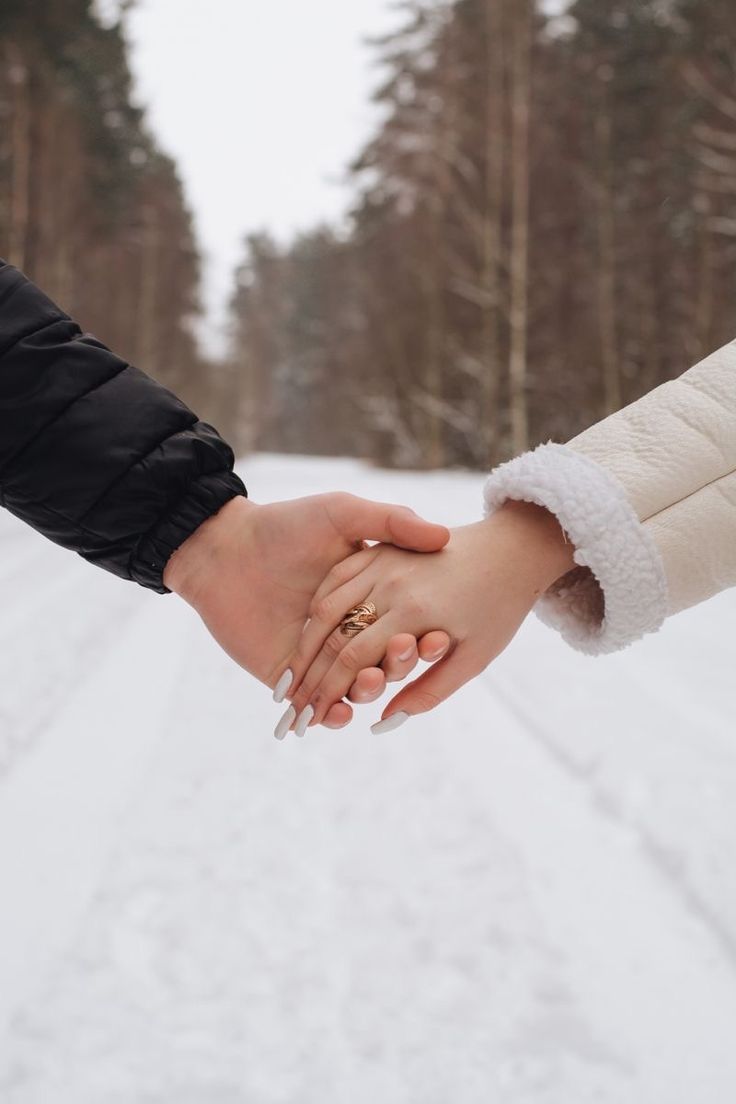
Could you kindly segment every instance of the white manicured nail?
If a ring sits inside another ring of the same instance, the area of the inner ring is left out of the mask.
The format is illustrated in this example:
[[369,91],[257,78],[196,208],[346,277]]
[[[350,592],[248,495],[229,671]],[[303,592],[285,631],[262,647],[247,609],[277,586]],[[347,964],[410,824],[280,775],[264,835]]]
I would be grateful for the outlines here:
[[310,705],[308,705],[299,716],[295,728],[295,733],[297,737],[304,737],[308,727],[315,714],[314,708]]
[[371,730],[374,735],[381,735],[393,731],[401,726],[410,719],[410,715],[405,712],[397,712],[384,720],[372,726]]
[[292,705],[287,710],[283,715],[275,728],[274,735],[277,740],[283,740],[290,728],[296,716],[296,711]]
[[284,701],[287,692],[293,680],[293,674],[291,669],[287,669],[280,678],[273,692],[273,700],[279,704]]

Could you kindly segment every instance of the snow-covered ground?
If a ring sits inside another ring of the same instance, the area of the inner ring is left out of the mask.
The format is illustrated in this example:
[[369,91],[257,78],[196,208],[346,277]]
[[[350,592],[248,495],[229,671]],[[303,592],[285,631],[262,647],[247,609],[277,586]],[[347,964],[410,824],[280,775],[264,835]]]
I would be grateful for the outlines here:
[[[279,711],[267,692],[222,657],[190,611],[173,598],[159,599],[96,571],[2,515],[0,522],[0,895],[0,1100],[5,1104],[726,1104],[736,1099],[736,685],[733,674],[736,591],[672,620],[659,635],[618,656],[593,661],[576,655],[534,620],[486,675],[432,715],[378,739],[367,731],[380,706],[368,707],[351,730],[276,743],[270,734]],[[388,474],[346,462],[257,457],[243,465],[254,497],[259,501],[337,488],[404,502],[451,525],[477,516],[481,480],[473,476]]]

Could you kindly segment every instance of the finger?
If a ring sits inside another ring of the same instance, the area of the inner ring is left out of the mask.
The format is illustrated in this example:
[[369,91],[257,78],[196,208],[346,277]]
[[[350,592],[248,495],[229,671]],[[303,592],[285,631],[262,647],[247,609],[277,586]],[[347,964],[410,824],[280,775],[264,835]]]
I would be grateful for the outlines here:
[[[352,718],[352,708],[345,702],[336,702],[328,711],[322,723],[329,728],[343,728]],[[289,730],[295,727],[294,722],[295,717],[293,707],[291,705],[278,721],[274,731],[275,738],[280,741],[284,740]],[[298,735],[304,736],[304,729],[298,731]]]
[[[353,703],[366,704],[376,700],[383,694],[386,684],[383,672],[380,668],[369,668],[360,672],[348,696]],[[346,702],[338,702],[329,709],[322,723],[323,726],[332,729],[342,729],[353,719],[353,711]]]
[[347,703],[343,702],[339,702],[330,708],[322,723],[326,727],[332,729],[340,729],[345,727],[352,719],[353,715],[353,711]]
[[451,645],[450,637],[443,631],[433,631],[424,635],[417,644],[416,639],[409,634],[401,634],[389,642],[386,657],[382,665],[387,682],[403,681],[414,669],[419,659],[425,662],[433,663],[444,657]]
[[[320,639],[319,647],[309,663],[305,664],[301,677],[296,676],[292,698],[292,704],[296,712],[296,724],[302,711],[312,700],[312,695],[343,650],[357,640],[359,635],[354,637],[346,636],[338,622],[338,627]],[[353,678],[347,684],[345,693],[338,695],[329,705],[345,697],[362,670],[376,666],[382,658],[382,654],[375,659],[362,664],[354,670]],[[299,661],[295,661],[295,671],[299,671],[302,665]]]
[[397,626],[388,614],[353,638],[332,634],[293,700],[296,711],[295,726],[298,730],[300,722],[311,709],[308,723],[320,724],[322,718],[333,704],[345,697],[361,671],[367,668],[377,666],[383,658],[388,642],[395,633]]
[[340,494],[328,505],[328,513],[335,528],[349,540],[366,539],[389,543],[407,549],[430,552],[443,549],[450,539],[449,530],[444,526],[426,521],[418,516],[409,507],[369,501],[349,494]]
[[423,636],[418,644],[418,650],[420,659],[425,662],[433,663],[438,661],[446,655],[450,648],[451,644],[451,640],[448,634],[443,631],[431,631]]
[[480,672],[484,666],[466,645],[460,644],[456,649],[396,695],[387,706],[380,722],[372,727],[373,734],[379,735],[399,727],[412,717],[434,709]]
[[[295,694],[303,676],[325,639],[349,610],[362,601],[362,597],[358,598],[339,612],[339,616],[332,613],[333,607],[339,609],[341,598],[329,599],[330,594],[349,585],[352,580],[369,566],[376,557],[379,548],[374,548],[348,557],[333,567],[325,578],[312,599],[309,610],[309,619],[303,629],[297,648],[288,661],[288,665],[278,669],[278,675],[274,674],[272,685],[274,701],[281,703]],[[351,594],[360,594],[360,588],[356,587],[345,592],[345,601]],[[373,583],[365,581],[366,591]]]
[[372,578],[369,571],[361,574],[316,603],[312,609],[310,619],[302,633],[290,664],[293,675],[290,696],[295,705],[297,697],[303,682],[309,674],[310,686],[315,686],[350,638],[342,633],[340,626],[343,619],[350,610],[368,600],[373,587]]
[[387,682],[393,682],[402,681],[414,670],[419,658],[416,639],[413,635],[406,633],[401,633],[390,640],[387,647],[385,656],[381,665],[385,674]]
[[382,695],[386,688],[386,677],[383,670],[379,667],[371,667],[360,671],[347,696],[355,704],[366,704],[374,701]]
[[363,551],[349,556],[335,565],[328,573],[316,591],[310,604],[310,615],[323,598],[350,582],[370,566],[377,557],[380,548],[374,546]]

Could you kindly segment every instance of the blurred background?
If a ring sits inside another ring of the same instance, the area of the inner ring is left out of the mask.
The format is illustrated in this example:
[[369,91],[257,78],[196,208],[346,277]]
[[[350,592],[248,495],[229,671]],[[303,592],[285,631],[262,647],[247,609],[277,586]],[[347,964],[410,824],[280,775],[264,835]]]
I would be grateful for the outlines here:
[[[731,1104],[736,1095],[736,735],[733,683],[734,590],[670,620],[658,635],[603,661],[579,657],[531,618],[512,646],[484,675],[423,721],[377,740],[366,729],[382,707],[368,707],[350,730],[276,744],[270,734],[282,709],[216,649],[190,610],[91,569],[1,512],[0,525],[0,1096],[1,1104]],[[451,525],[477,518],[484,470],[539,440],[567,438],[736,337],[736,27],[732,0],[267,0],[0,0],[0,254],[22,268],[96,336],[180,394],[234,443],[248,488],[259,502],[338,488],[406,504]]]
[[[733,11],[727,0],[580,0],[573,4],[488,0],[334,3],[272,5],[267,13],[247,3],[154,0],[96,5],[85,0],[4,0],[0,14],[0,238],[4,252],[104,341],[185,396],[236,443],[237,448],[359,456],[399,466],[484,468],[544,438],[564,439],[675,374],[734,336],[736,111]],[[147,99],[160,132],[141,109]]]

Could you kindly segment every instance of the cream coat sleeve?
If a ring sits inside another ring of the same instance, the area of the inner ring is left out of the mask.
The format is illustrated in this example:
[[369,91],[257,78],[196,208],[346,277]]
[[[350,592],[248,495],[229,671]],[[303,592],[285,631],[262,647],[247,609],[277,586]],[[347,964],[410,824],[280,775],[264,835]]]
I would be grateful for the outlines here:
[[566,445],[546,444],[495,469],[485,487],[486,512],[494,511],[508,498],[537,502],[554,512],[575,547],[575,560],[579,567],[557,582],[539,601],[536,612],[578,650],[594,655],[615,651],[658,629],[666,617],[736,584],[736,341],[720,349],[675,380],[665,384],[581,434]]

